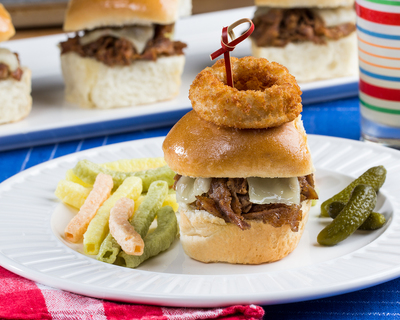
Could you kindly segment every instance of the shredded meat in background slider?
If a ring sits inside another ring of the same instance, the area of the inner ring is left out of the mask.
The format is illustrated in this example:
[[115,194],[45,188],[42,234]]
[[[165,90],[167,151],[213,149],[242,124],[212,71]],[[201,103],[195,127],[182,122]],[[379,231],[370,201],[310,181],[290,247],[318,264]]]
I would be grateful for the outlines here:
[[314,11],[306,8],[286,9],[279,9],[273,8],[264,14],[256,15],[253,20],[255,26],[255,30],[251,36],[256,42],[257,46],[261,47],[270,46],[283,47],[292,42],[312,41],[317,44],[325,44],[326,38],[336,40],[345,37],[356,30],[355,23],[345,23],[330,27],[326,27],[322,18]]
[[18,81],[20,81],[22,77],[23,72],[21,68],[17,68],[14,72],[11,72],[7,64],[0,63],[0,80],[5,80],[11,77],[12,78]]
[[0,79],[7,79],[9,75],[9,69],[7,65],[2,63],[0,63]]
[[[250,226],[245,220],[260,220],[275,227],[280,227],[286,224],[290,225],[292,232],[298,232],[299,223],[302,219],[301,205],[287,205],[279,203],[273,204],[255,204],[250,201],[249,196],[247,179],[243,178],[213,178],[208,192],[200,196],[196,196],[196,200],[192,205],[199,210],[205,210],[215,216],[223,219],[227,222],[236,224],[243,230],[250,228]],[[314,187],[313,174],[303,177],[298,177],[301,191],[301,201],[312,199],[319,199]],[[180,179],[181,175],[175,175],[175,184]]]
[[153,39],[148,42],[143,53],[139,54],[131,42],[123,38],[119,39],[111,36],[104,36],[93,42],[82,46],[80,43],[80,36],[76,35],[74,38],[70,38],[66,41],[60,43],[61,49],[61,54],[71,52],[75,52],[83,57],[92,57],[109,66],[113,66],[118,65],[125,66],[129,65],[136,60],[150,60],[155,61],[158,57],[175,55],[179,55],[183,54],[183,50],[187,45],[179,41],[172,41],[165,36],[166,34],[171,32],[172,28],[172,25],[162,26],[157,24],[155,31],[155,35]]
[[[9,68],[9,66],[3,63],[0,63],[0,80],[5,80],[11,77],[12,78],[18,81],[20,81],[22,77],[23,72],[21,68],[18,67],[15,71],[12,72]],[[17,53],[14,53],[18,60],[19,62],[19,57]]]

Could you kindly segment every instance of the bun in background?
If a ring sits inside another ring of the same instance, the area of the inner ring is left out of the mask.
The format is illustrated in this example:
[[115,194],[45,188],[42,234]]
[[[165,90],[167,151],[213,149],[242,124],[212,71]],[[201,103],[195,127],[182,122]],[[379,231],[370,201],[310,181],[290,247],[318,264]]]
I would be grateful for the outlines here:
[[295,43],[291,42],[284,47],[258,47],[252,39],[252,52],[255,57],[267,57],[271,61],[275,61],[287,67],[290,73],[293,74],[298,82],[307,82],[340,77],[353,76],[358,73],[358,52],[356,31],[346,37],[336,40],[326,40],[326,44],[316,44],[310,41]]
[[8,12],[0,2],[0,42],[9,40],[15,33],[15,29],[12,23],[11,17],[10,16]]
[[64,77],[65,85],[65,97],[67,101],[78,104],[83,107],[106,109],[117,107],[125,107],[156,102],[173,98],[178,95],[181,83],[181,77],[185,61],[184,55],[177,55],[166,57],[161,57],[154,61],[137,60],[128,66],[115,66],[111,67],[92,58],[85,58],[80,56],[74,52],[69,52],[61,55],[61,65]]
[[307,7],[330,8],[352,6],[354,5],[354,0],[255,0],[255,6],[264,6],[284,8],[292,8]]
[[120,27],[128,25],[149,25],[153,23],[158,24],[169,24],[173,23],[181,16],[189,15],[191,11],[191,0],[128,0],[120,1],[98,0],[70,0],[67,10],[64,23],[64,31],[70,32],[71,31],[90,30],[101,27],[111,26]]
[[31,88],[31,71],[27,68],[22,67],[23,73],[22,77],[20,81],[11,78],[3,80],[0,80],[0,124],[19,121],[24,118],[30,113],[32,105]]

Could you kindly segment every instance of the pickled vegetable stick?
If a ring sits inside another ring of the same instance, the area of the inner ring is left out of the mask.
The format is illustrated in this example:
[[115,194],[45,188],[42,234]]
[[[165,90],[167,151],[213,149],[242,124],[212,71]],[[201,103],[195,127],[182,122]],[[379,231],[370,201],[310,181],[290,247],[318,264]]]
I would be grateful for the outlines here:
[[85,201],[90,192],[93,188],[87,188],[77,183],[71,181],[65,180],[59,180],[55,193],[56,196],[63,202],[79,210]]
[[113,187],[113,181],[111,176],[104,174],[100,173],[97,177],[94,184],[92,189],[78,213],[70,222],[67,226],[65,230],[65,237],[68,241],[76,243],[81,240],[91,220],[95,215],[99,208],[110,195],[111,191]]
[[66,173],[66,180],[76,183],[85,187],[90,188],[93,186],[93,183],[89,184],[90,183],[86,183],[80,179],[80,178],[75,175],[72,169],[68,169]]
[[101,164],[101,166],[111,170],[125,172],[131,172],[144,170],[156,168],[161,167],[167,165],[163,157],[154,157],[152,158],[148,158],[126,159],[122,159],[117,161],[105,163]]
[[[143,239],[145,237],[153,220],[157,212],[161,207],[168,193],[168,184],[164,181],[155,181],[150,186],[147,194],[134,215],[131,224]],[[101,245],[97,258],[99,260],[104,262],[113,263],[121,249],[121,248],[110,233],[109,233]]]
[[128,177],[119,187],[103,204],[98,210],[94,218],[90,222],[86,232],[85,231],[83,243],[85,253],[88,254],[94,255],[98,254],[101,244],[109,232],[109,218],[111,209],[120,198],[125,197],[135,200],[140,197],[142,189],[142,182],[140,178],[136,177]]
[[174,184],[174,180],[175,172],[171,170],[168,166],[164,166],[159,168],[140,171],[134,172],[122,172],[118,171],[110,170],[88,160],[80,160],[73,169],[74,174],[86,183],[91,184],[94,182],[96,176],[101,172],[112,176],[114,183],[114,189],[118,188],[127,177],[134,176],[141,178],[143,183],[143,192],[147,192],[148,189],[151,183],[158,180],[162,180],[167,182],[169,187]]
[[129,255],[134,255],[138,256],[143,254],[144,247],[144,243],[142,238],[135,230],[133,226],[129,223],[129,219],[132,217],[134,208],[134,201],[130,199],[122,197],[118,200],[115,205],[111,210],[109,221],[110,232],[116,241],[121,247],[124,252]]
[[176,238],[178,233],[178,226],[176,216],[172,208],[168,206],[166,206],[157,211],[157,227],[155,231],[148,235],[144,240],[144,251],[142,255],[138,256],[129,255],[125,252],[121,251],[118,256],[116,264],[131,268],[135,268],[141,264],[141,263],[149,258],[159,254],[159,253],[168,249]]
[[377,166],[369,169],[351,183],[344,189],[340,192],[334,196],[325,201],[321,205],[321,217],[329,217],[329,205],[333,202],[339,201],[340,202],[347,203],[351,196],[353,190],[357,185],[364,184],[369,185],[374,188],[377,193],[385,181],[387,172],[384,166]]

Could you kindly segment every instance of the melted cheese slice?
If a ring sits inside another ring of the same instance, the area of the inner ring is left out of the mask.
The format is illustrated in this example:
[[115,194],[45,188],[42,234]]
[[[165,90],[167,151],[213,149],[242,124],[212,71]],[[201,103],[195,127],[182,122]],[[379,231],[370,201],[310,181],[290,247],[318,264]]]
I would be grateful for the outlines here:
[[[251,203],[262,204],[281,203],[289,205],[300,204],[300,186],[297,177],[289,178],[261,178],[252,177],[247,178],[249,189],[249,195]],[[201,195],[208,192],[211,184],[211,178],[194,178],[182,176],[177,183],[176,188],[176,197],[178,202],[189,204],[196,201],[196,196]]]
[[252,203],[260,204],[264,204],[281,203],[289,205],[300,204],[300,186],[297,177],[287,178],[263,178],[251,177],[247,178],[249,189],[249,196]]
[[193,178],[182,176],[177,183],[176,188],[176,196],[177,202],[182,202],[187,204],[192,203],[196,200],[196,196],[202,195],[204,193],[208,192],[211,182],[212,178]]
[[135,26],[131,27],[127,27],[119,29],[104,28],[86,32],[85,35],[80,38],[80,44],[84,45],[88,44],[97,40],[103,36],[112,36],[118,38],[124,38],[132,43],[139,54],[142,54],[145,48],[148,41],[154,37],[154,26]]
[[19,62],[15,54],[13,53],[9,50],[5,48],[0,48],[0,63],[2,63],[8,66],[11,71],[12,72],[13,72],[18,69],[19,65]]

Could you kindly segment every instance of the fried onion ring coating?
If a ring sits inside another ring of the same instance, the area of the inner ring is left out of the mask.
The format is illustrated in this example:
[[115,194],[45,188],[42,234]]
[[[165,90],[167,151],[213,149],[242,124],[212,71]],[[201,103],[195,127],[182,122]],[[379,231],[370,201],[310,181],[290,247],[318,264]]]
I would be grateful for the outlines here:
[[295,79],[285,67],[275,62],[271,62],[263,58],[246,57],[239,59],[232,56],[231,60],[234,83],[234,88],[227,85],[224,59],[219,60],[211,67],[206,68],[198,74],[190,87],[189,95],[193,108],[201,118],[221,126],[233,127],[241,129],[251,129],[275,127],[294,120],[302,112],[301,91]]

